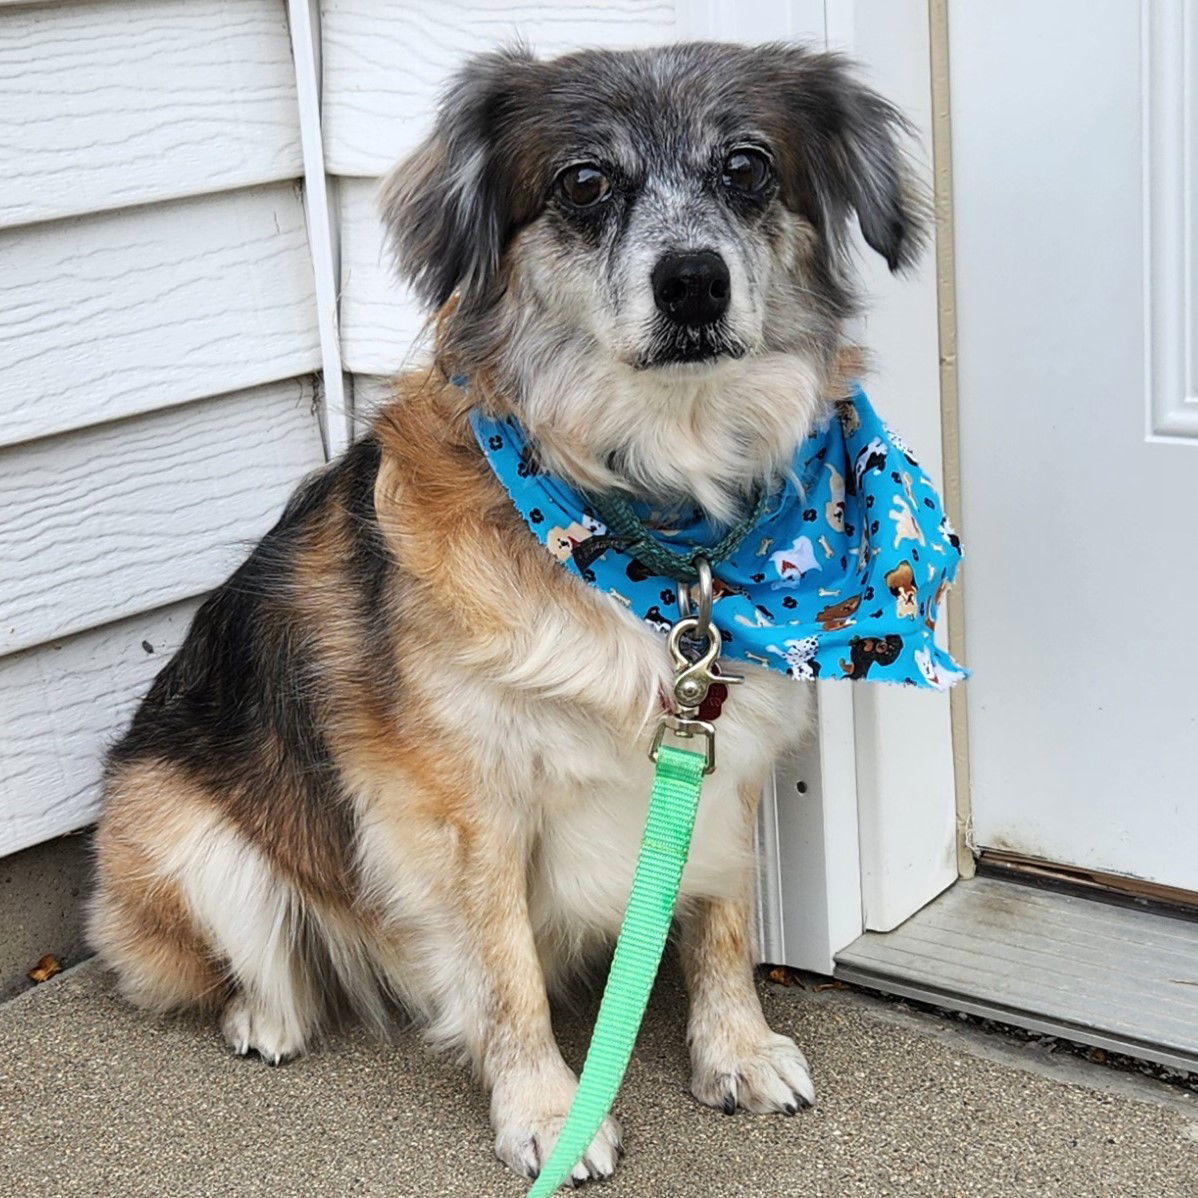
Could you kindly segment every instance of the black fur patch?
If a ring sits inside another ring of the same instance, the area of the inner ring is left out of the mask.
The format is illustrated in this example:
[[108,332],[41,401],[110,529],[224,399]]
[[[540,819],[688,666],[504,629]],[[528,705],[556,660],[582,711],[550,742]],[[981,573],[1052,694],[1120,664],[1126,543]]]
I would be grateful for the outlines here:
[[307,479],[248,559],[200,606],[181,648],[157,676],[124,737],[110,750],[110,769],[147,759],[173,763],[213,796],[223,813],[265,854],[286,843],[280,863],[301,887],[343,898],[352,870],[353,817],[323,731],[329,720],[313,628],[307,626],[294,601],[307,580],[297,575],[297,558],[322,521],[346,519],[350,552],[345,565],[349,586],[343,600],[357,604],[356,623],[366,631],[361,668],[379,671],[390,658],[386,586],[392,567],[375,517],[373,491],[381,451],[370,439],[357,442],[340,462]]

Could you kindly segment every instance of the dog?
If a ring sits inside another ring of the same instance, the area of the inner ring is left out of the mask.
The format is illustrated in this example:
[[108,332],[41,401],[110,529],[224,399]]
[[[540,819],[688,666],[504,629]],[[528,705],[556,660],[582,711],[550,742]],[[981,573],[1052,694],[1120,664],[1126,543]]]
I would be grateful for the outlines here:
[[856,614],[861,605],[863,595],[858,594],[848,597],[836,603],[828,605],[818,612],[816,618],[819,622],[823,631],[828,632],[846,629],[852,626],[855,622]]
[[[646,750],[672,676],[660,632],[566,570],[531,535],[483,458],[467,420],[473,406],[520,420],[541,468],[590,493],[625,492],[660,507],[699,505],[714,523],[736,520],[757,488],[787,471],[797,446],[845,393],[842,326],[855,309],[849,221],[896,272],[913,262],[920,248],[924,209],[904,157],[905,120],[839,57],[792,45],[689,44],[625,52],[586,51],[543,62],[521,47],[472,58],[449,87],[429,138],[383,182],[380,205],[401,273],[436,316],[433,364],[396,380],[393,400],[340,459],[305,481],[251,556],[207,600],[108,757],[89,936],[129,999],[147,1009],[211,1008],[234,1052],[277,1063],[306,1050],[339,1006],[385,1028],[397,1005],[422,1023],[432,1044],[463,1054],[489,1092],[496,1154],[516,1172],[534,1177],[552,1149],[577,1085],[551,1033],[549,996],[610,946],[625,909],[653,772]],[[767,1026],[753,982],[753,832],[758,796],[776,761],[808,729],[811,699],[806,685],[749,664],[720,716],[720,769],[707,781],[678,909],[694,1096],[723,1111],[792,1113],[815,1102],[808,1063],[792,1040]],[[622,1147],[618,1124],[609,1117],[573,1174],[575,1182],[611,1175]],[[587,530],[564,530],[559,555]]]

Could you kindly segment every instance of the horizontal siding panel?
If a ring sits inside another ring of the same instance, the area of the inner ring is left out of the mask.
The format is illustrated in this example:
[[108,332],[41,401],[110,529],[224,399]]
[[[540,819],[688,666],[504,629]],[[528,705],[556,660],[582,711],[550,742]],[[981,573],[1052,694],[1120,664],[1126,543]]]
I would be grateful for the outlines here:
[[302,201],[293,184],[272,186],[0,232],[0,424],[1,445],[313,371],[320,361],[312,277]]
[[294,380],[2,451],[0,460],[0,653],[7,653],[201,593],[225,577],[278,514],[300,477],[324,459],[311,384]]
[[549,56],[581,46],[623,47],[672,41],[675,34],[674,0],[608,0],[604,4],[578,5],[495,0],[446,0],[433,4],[380,5],[376,0],[323,0],[323,35],[325,146],[330,172],[347,175],[377,176],[428,132],[435,101],[448,76],[466,55],[523,37],[542,55]]
[[294,177],[302,173],[295,82],[283,0],[145,0],[139,3],[81,3],[0,10],[0,107],[3,117],[4,186],[0,191],[0,227]]
[[393,396],[394,381],[393,376],[355,375],[353,379],[353,388],[354,434],[359,435],[365,432],[373,418],[383,406],[390,402]]
[[0,659],[0,700],[6,715],[0,726],[0,856],[84,826],[95,818],[104,751],[123,727],[149,682],[181,642],[198,601],[190,600]]
[[395,278],[383,241],[383,230],[375,206],[376,181],[363,179],[342,179],[339,184],[341,227],[341,320],[342,358],[347,371],[383,375],[394,373],[406,362],[422,358],[421,347],[428,340],[423,334],[425,317],[414,299]]

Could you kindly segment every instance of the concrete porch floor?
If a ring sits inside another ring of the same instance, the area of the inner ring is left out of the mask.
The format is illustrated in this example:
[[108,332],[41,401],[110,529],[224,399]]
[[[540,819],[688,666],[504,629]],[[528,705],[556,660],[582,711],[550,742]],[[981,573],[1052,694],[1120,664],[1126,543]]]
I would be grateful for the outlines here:
[[[850,990],[816,991],[762,984],[765,1006],[774,1028],[794,1034],[812,1061],[821,1106],[796,1118],[727,1116],[699,1107],[687,1094],[682,991],[674,970],[665,971],[617,1107],[629,1152],[618,1175],[595,1194],[714,1198],[755,1195],[1047,1198],[1194,1198],[1198,1193],[1198,1098],[1176,1088],[899,1008]],[[214,1029],[188,1020],[150,1019],[123,1006],[97,968],[86,964],[0,1007],[0,1194],[100,1198],[409,1196],[520,1196],[528,1188],[492,1158],[484,1100],[463,1069],[429,1054],[412,1034],[387,1047],[354,1032],[341,1034],[310,1057],[277,1069],[230,1057]],[[559,1018],[560,1040],[571,1063],[581,1062],[592,1016],[590,1007]]]

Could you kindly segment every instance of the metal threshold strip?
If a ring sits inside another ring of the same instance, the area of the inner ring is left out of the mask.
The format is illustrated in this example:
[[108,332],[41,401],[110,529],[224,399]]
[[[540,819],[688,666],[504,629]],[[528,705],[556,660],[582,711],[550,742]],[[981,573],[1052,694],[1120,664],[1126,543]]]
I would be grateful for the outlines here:
[[1198,1073],[1198,922],[989,877],[977,877],[955,885],[892,932],[865,934],[836,956],[835,977],[860,985],[997,1020]]

